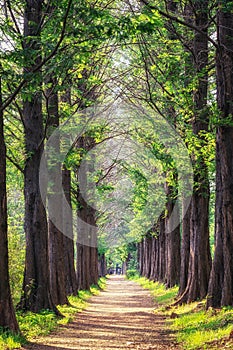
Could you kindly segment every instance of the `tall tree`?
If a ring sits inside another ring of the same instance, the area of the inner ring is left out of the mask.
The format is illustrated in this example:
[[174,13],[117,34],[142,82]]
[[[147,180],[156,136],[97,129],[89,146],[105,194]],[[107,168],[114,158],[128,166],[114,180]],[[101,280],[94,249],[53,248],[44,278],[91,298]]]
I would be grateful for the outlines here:
[[[93,159],[85,162],[85,164],[80,173],[78,173],[78,185],[77,198],[78,208],[77,212],[78,218],[77,251],[77,280],[79,289],[89,289],[92,284],[96,284],[98,280],[98,261],[97,238],[96,216],[96,212],[94,208],[91,204],[86,202],[86,194],[90,195],[93,190],[90,185],[89,181],[90,174],[93,170]],[[93,138],[89,136],[82,136],[78,142],[78,147],[84,151],[92,149],[95,143]]]
[[[183,218],[181,226],[182,227],[181,246],[181,261],[180,272],[179,291],[178,295],[181,296],[184,292],[186,288],[188,280],[189,265],[190,253],[190,225],[191,209],[192,201],[186,209],[187,203],[186,199],[182,199],[182,218]],[[187,89],[193,78],[194,74],[194,70],[192,62],[192,36],[190,36],[190,31],[188,28],[184,28],[186,36],[186,46],[184,49],[186,54],[185,63],[185,74],[184,89]],[[186,22],[192,23],[193,19],[192,15],[192,11],[190,2],[186,2],[183,16]],[[184,128],[189,128],[188,124],[183,122],[184,124]]]
[[[73,219],[72,210],[65,211],[66,206],[63,206],[63,222],[64,228],[63,232],[64,232],[63,240],[64,244],[64,259],[65,273],[65,277],[66,295],[77,295],[78,288],[77,287],[77,282],[75,269],[74,248]],[[64,166],[63,171],[62,169],[63,188],[65,195],[67,201],[72,209],[71,194],[71,171]]]
[[[186,289],[178,302],[189,302],[203,298],[207,295],[209,277],[211,265],[211,260],[209,238],[209,189],[208,170],[203,157],[198,146],[193,155],[194,179],[194,192],[192,197],[190,231],[190,249],[189,272]],[[193,51],[194,55],[193,64],[197,78],[197,82],[193,93],[194,106],[192,126],[193,133],[202,145],[203,139],[202,133],[208,131],[209,119],[207,105],[208,73],[207,74],[208,60],[208,40],[207,36],[208,30],[208,1],[196,0],[192,5],[192,12],[195,19],[195,25],[200,31],[195,30],[193,42]]]
[[232,103],[233,89],[233,39],[232,35],[233,27],[232,1],[218,1],[217,26],[217,34],[218,46],[216,54],[217,99],[218,106],[220,114],[216,137],[216,202],[215,225],[215,252],[208,292],[208,297],[207,306],[217,307],[227,305],[233,305],[233,189],[233,163],[232,159],[233,149],[233,129],[232,125],[233,107]]
[[[24,172],[25,217],[26,249],[26,259],[23,286],[23,291],[19,307],[24,310],[30,310],[36,312],[42,309],[52,309],[56,311],[51,297],[49,275],[48,244],[48,229],[46,213],[41,197],[39,185],[39,173],[40,161],[44,146],[44,135],[42,105],[42,73],[39,69],[33,80],[36,85],[32,92],[27,90],[27,97],[23,103],[23,118],[25,137],[25,146],[27,157]],[[42,59],[40,37],[42,21],[42,10],[43,0],[27,0],[24,13],[24,49],[27,56],[25,54],[25,65],[24,72],[26,76],[33,72],[34,68],[41,65]]]
[[[49,257],[50,279],[50,283],[52,299],[56,306],[57,305],[68,304],[68,300],[66,295],[64,254],[65,252],[63,234],[56,225],[56,217],[63,218],[63,209],[61,192],[57,185],[62,176],[62,167],[59,158],[60,142],[59,133],[58,133],[51,148],[49,148],[48,161],[48,169],[50,181],[48,185],[48,215],[49,223],[48,221],[49,237]],[[46,101],[48,117],[47,125],[48,127],[48,137],[57,128],[59,127],[59,101],[57,89],[58,87],[58,82],[56,77],[53,77],[49,74],[46,79],[45,78],[47,87],[46,92]]]
[[[64,249],[64,257],[66,294],[69,295],[77,295],[78,288],[75,268],[74,249],[74,243],[73,220],[72,206],[71,193],[71,170],[63,163],[62,176],[62,183],[65,196],[65,200],[68,202],[69,206],[63,205],[63,229],[64,237],[63,235]],[[71,87],[72,83],[70,77],[67,76],[65,82],[69,86],[66,90],[61,97],[61,102],[70,109],[71,103]]]
[[[180,225],[171,229],[172,226],[174,226],[172,218],[172,213],[174,216],[174,212],[176,209],[176,218],[179,217],[179,211],[177,206],[175,206],[175,202],[177,199],[177,194],[178,194],[176,189],[177,185],[177,178],[175,169],[171,169],[174,184],[173,185],[166,183],[165,187],[167,195],[167,199],[166,210],[167,213],[165,221],[165,225],[167,248],[166,279],[166,283],[167,287],[172,287],[179,283],[180,275],[180,259],[181,261],[180,252]],[[170,105],[168,96],[168,107],[166,113],[168,117],[172,122],[176,128],[176,112],[174,106]],[[166,24],[168,31],[168,36],[172,43],[172,41],[177,39],[176,34],[174,31],[173,25],[170,21]],[[168,11],[175,14],[177,11],[177,3],[172,0],[166,1],[166,6]]]

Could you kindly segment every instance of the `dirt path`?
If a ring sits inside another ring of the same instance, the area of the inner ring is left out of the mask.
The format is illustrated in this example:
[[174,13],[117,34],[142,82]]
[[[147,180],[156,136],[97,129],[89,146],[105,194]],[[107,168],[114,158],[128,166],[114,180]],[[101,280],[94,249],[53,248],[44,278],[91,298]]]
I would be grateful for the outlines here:
[[139,349],[144,350],[161,349],[165,350],[170,349],[179,349],[179,346],[175,343],[164,324],[164,319],[160,316],[153,313],[154,306],[149,292],[143,289],[133,282],[125,280],[122,276],[113,276],[108,281],[106,290],[102,292],[97,296],[91,298],[88,308],[84,311],[77,315],[75,321],[66,326],[62,326],[59,330],[46,337],[38,339],[34,344],[30,345],[27,349],[40,350],[70,349],[87,350],[96,350]]

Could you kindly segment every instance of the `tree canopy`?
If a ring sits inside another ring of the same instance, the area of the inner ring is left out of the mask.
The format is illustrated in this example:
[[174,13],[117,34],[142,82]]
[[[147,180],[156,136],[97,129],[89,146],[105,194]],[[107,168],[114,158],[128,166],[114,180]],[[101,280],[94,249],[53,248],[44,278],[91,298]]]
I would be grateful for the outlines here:
[[233,246],[232,141],[233,49],[232,34],[233,24],[232,1],[222,0],[209,2],[200,0],[133,1],[63,0],[59,2],[39,0],[8,0],[2,2],[0,20],[0,121],[0,301],[0,326],[15,331],[19,331],[14,309],[37,312],[43,309],[51,309],[59,315],[57,305],[67,303],[67,295],[76,294],[78,289],[88,289],[114,263],[123,264],[123,268],[137,268],[141,275],[163,283],[169,288],[179,283],[178,304],[207,298],[207,307],[233,306]]

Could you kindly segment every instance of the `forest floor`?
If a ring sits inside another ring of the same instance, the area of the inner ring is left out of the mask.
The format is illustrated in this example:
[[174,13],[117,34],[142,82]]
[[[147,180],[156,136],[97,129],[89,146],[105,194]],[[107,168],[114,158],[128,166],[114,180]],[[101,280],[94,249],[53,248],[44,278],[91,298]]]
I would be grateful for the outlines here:
[[68,349],[89,350],[102,350],[133,349],[148,350],[161,349],[165,350],[170,349],[179,349],[179,345],[175,341],[174,337],[165,324],[164,316],[153,313],[155,306],[149,291],[145,290],[133,281],[128,281],[122,276],[111,276],[107,282],[107,288],[98,295],[91,298],[87,309],[78,314],[73,322],[60,327],[48,336],[38,338],[23,349],[42,350]]

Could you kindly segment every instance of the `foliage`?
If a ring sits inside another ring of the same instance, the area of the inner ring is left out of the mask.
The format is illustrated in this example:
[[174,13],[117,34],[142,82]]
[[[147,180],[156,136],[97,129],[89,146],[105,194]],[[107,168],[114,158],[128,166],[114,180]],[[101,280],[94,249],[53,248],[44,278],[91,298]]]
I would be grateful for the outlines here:
[[10,227],[10,231],[8,235],[9,262],[10,285],[11,287],[13,303],[15,305],[19,302],[21,294],[21,290],[23,281],[24,266],[25,256],[25,241],[24,236],[12,227]]
[[122,265],[122,263],[126,261],[128,254],[127,245],[125,244],[124,246],[123,244],[116,247],[111,247],[106,250],[105,254],[107,262],[107,266],[110,267],[112,266],[114,268],[115,265],[116,267],[116,264]]
[[158,282],[151,281],[147,279],[144,277],[136,277],[138,276],[131,278],[134,280],[138,283],[144,288],[150,290],[156,304],[160,304],[162,305],[171,303],[174,299],[177,294],[178,290],[178,287],[174,287],[169,289],[167,289],[165,285]]
[[24,208],[23,189],[22,191],[23,183],[23,178],[22,174],[18,171],[14,165],[9,162],[7,164],[7,180],[8,221],[8,240],[9,260],[9,264],[10,284],[12,293],[12,297],[14,305],[18,303],[21,295],[21,291],[23,280],[24,267],[25,255],[25,240],[23,223],[24,219]]
[[137,244],[133,243],[129,243],[131,244],[128,244],[128,256],[127,267],[127,271],[130,270],[136,270],[137,272],[138,266],[138,257]]
[[127,279],[131,279],[137,277],[139,277],[139,274],[137,270],[131,269],[127,269],[126,273],[126,277]]
[[56,327],[57,323],[57,319],[55,314],[49,310],[42,310],[42,311],[38,313],[34,313],[30,312],[23,314],[24,313],[19,313],[18,312],[17,317],[21,331],[27,339],[31,339],[36,336],[46,335],[47,334]]
[[[196,175],[202,171],[202,160],[207,165],[211,182],[211,207],[210,214],[212,251],[214,243],[215,130],[218,125],[232,125],[230,118],[222,119],[216,106],[215,95],[216,85],[211,60],[208,68],[210,83],[208,109],[201,112],[208,115],[210,122],[209,130],[194,136],[191,125],[194,117],[193,93],[197,89],[199,79],[204,72],[197,74],[193,71],[190,60],[190,40],[193,36],[193,32],[177,23],[171,23],[176,35],[172,39],[166,21],[157,10],[145,7],[131,11],[125,2],[123,13],[118,2],[109,8],[109,3],[105,1],[77,1],[72,4],[65,29],[65,35],[58,50],[42,68],[42,74],[28,73],[22,68],[35,62],[38,56],[38,49],[29,48],[25,52],[21,32],[23,13],[22,1],[13,0],[7,17],[1,16],[0,37],[4,44],[0,47],[3,96],[7,100],[23,80],[27,79],[15,100],[5,112],[5,128],[7,153],[13,162],[7,164],[7,179],[9,230],[9,256],[10,280],[14,303],[19,300],[24,268],[23,205],[23,191],[22,176],[13,169],[14,164],[23,170],[26,155],[24,151],[22,109],[22,101],[31,100],[34,93],[43,90],[43,102],[44,126],[47,127],[46,90],[50,85],[40,81],[48,76],[55,78],[56,84],[52,87],[61,98],[69,89],[72,93],[71,101],[59,103],[61,122],[65,122],[80,109],[90,106],[95,102],[112,102],[120,98],[133,104],[143,106],[148,111],[154,111],[155,119],[160,115],[174,126],[187,146],[188,151],[195,161]],[[142,164],[141,169],[133,162],[113,160],[117,174],[101,169],[94,174],[98,198],[101,204],[105,202],[110,204],[107,210],[97,218],[100,229],[99,242],[99,253],[105,253],[109,264],[122,264],[131,252],[132,257],[128,267],[127,277],[131,278],[136,276],[136,257],[128,242],[139,241],[156,216],[151,209],[164,205],[163,186],[165,181],[172,185],[177,186],[174,175],[179,167],[159,138],[160,134],[153,131],[153,127],[145,120],[134,121],[129,117],[127,127],[127,135],[153,155],[156,161],[141,158]],[[57,45],[60,37],[68,1],[63,0],[53,5],[51,13],[43,7],[44,15],[40,37],[37,38],[43,59],[48,57]],[[46,329],[44,323],[53,328],[57,321],[51,313],[46,312],[39,315],[30,314],[26,316],[18,315],[21,327],[27,335],[35,329],[35,334]],[[73,170],[73,201],[77,207],[77,182],[76,171],[88,149],[71,149],[65,162],[68,168]],[[100,144],[106,139],[115,139],[115,129],[107,124],[96,123],[87,135]],[[152,290],[156,289],[156,302],[161,303],[170,301],[177,289],[169,291],[157,283],[140,280],[142,285]],[[71,300],[75,307],[60,310],[67,315],[61,322],[66,322],[75,310],[79,309],[88,293],[79,292],[79,301]],[[117,185],[119,178],[126,176],[133,185],[121,189],[121,183]],[[210,47],[210,57],[214,57],[214,49]],[[160,176],[150,176],[151,170]],[[81,120],[79,114],[76,119],[78,124]],[[164,4],[160,3],[159,8],[163,9]],[[183,10],[180,2],[179,12]],[[146,174],[146,162],[149,164]],[[106,242],[110,236],[110,245]],[[10,3],[6,2],[6,10]]]
[[14,334],[8,331],[1,329],[0,330],[0,349],[4,350],[5,349],[9,350],[12,349],[18,349],[22,347],[20,346],[26,344],[26,340],[25,337],[19,334]]

